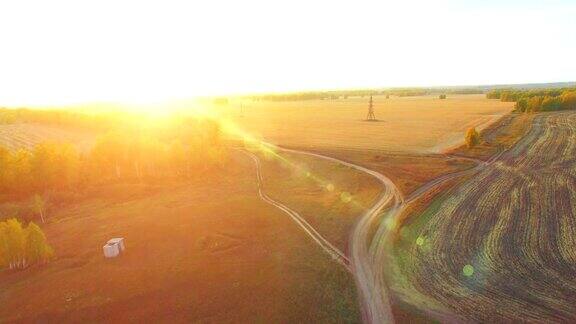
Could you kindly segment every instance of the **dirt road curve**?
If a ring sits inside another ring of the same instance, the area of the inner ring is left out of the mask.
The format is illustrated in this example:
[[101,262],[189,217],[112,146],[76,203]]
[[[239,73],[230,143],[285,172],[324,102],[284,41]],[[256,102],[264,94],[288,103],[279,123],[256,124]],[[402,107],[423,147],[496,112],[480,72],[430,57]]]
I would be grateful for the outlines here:
[[339,250],[334,246],[311,226],[301,215],[283,204],[274,200],[265,194],[263,190],[263,178],[262,178],[260,162],[257,156],[247,151],[239,150],[250,157],[255,162],[259,195],[262,200],[288,214],[294,221],[298,225],[326,252],[335,260],[342,264],[348,271],[351,271],[350,261],[343,252]]
[[[483,168],[479,168],[471,179],[447,193],[423,214],[421,224],[413,228],[420,241],[402,256],[403,273],[422,295],[443,305],[451,312],[460,316],[466,321],[495,322],[527,321],[548,322],[576,322],[576,211],[576,112],[561,112],[538,115],[531,130],[519,143]],[[411,299],[415,306],[426,307],[418,302],[424,299],[417,297]]]
[[[315,153],[283,148],[275,148],[282,151],[306,155],[332,161],[371,175],[382,183],[383,189],[375,204],[360,218],[353,231],[351,241],[351,264],[359,292],[363,308],[364,321],[371,323],[390,323],[394,321],[391,309],[388,291],[382,274],[384,249],[381,243],[386,241],[390,232],[386,220],[396,214],[403,204],[403,198],[399,190],[390,179],[380,173],[349,162]],[[370,240],[371,228],[382,216],[380,225],[374,237]],[[384,215],[381,214],[385,207],[389,207]]]

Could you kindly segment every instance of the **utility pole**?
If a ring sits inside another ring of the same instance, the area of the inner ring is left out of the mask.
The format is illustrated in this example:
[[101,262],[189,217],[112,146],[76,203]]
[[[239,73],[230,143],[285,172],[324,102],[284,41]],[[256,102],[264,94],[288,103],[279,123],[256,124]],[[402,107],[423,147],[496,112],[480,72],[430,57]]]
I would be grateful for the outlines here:
[[368,111],[367,118],[366,120],[369,121],[375,121],[377,120],[374,113],[373,103],[373,99],[372,95],[370,95]]

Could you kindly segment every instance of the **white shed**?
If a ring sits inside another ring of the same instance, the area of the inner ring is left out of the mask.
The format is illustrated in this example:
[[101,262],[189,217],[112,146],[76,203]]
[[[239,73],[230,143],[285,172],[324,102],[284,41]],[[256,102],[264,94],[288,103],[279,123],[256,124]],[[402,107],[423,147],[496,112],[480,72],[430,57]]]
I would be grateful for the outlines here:
[[125,238],[114,238],[110,240],[103,246],[104,257],[109,258],[113,258],[118,256],[121,252],[125,250],[124,239]]
[[118,244],[120,252],[123,252],[125,249],[124,238],[112,238],[106,243],[110,244],[110,243],[114,244]]

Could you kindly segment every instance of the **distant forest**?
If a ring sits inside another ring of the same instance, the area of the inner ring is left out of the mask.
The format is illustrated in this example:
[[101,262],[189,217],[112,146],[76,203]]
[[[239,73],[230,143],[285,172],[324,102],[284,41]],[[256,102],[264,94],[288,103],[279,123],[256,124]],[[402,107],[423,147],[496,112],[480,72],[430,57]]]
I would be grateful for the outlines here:
[[84,113],[67,110],[44,110],[21,108],[16,109],[0,108],[0,124],[29,123],[34,123],[58,126],[70,127],[93,130],[98,130],[109,129],[115,126],[122,120],[126,121],[130,114],[124,112],[93,114]]
[[384,90],[370,89],[348,90],[320,91],[302,92],[255,95],[243,97],[257,101],[292,101],[315,100],[327,100],[346,99],[349,97],[361,97],[381,95],[396,96],[401,97],[446,94],[483,94],[485,91],[479,88],[397,88]]
[[498,99],[504,102],[516,102],[515,110],[519,112],[557,111],[561,110],[576,109],[576,87],[570,88],[542,89],[516,90],[518,89],[497,89],[489,91],[485,96],[489,99]]
[[45,111],[21,109],[16,110],[0,109],[0,120],[4,123],[34,123],[93,129],[100,134],[90,152],[79,152],[71,143],[43,142],[30,149],[20,149],[12,150],[0,146],[0,201],[28,198],[37,194],[73,192],[92,184],[123,181],[151,181],[155,179],[184,179],[201,175],[209,169],[222,167],[226,157],[220,125],[217,121],[178,116],[150,124],[141,118],[128,118],[122,114],[109,114],[93,115],[64,111]]
[[[329,100],[346,99],[349,97],[364,97],[372,95],[405,97],[412,96],[461,94],[480,94],[489,93],[492,99],[500,99],[499,94],[504,93],[512,94],[512,97],[508,97],[505,100],[517,101],[511,99],[515,94],[528,92],[541,93],[554,93],[561,92],[565,90],[574,90],[576,86],[575,82],[564,82],[560,83],[517,84],[505,85],[486,85],[454,87],[405,88],[373,89],[336,90],[326,91],[311,91],[284,93],[260,94],[245,96],[242,98],[258,101],[293,101],[316,100]],[[223,97],[215,99],[215,102],[220,103],[227,102],[227,98]]]

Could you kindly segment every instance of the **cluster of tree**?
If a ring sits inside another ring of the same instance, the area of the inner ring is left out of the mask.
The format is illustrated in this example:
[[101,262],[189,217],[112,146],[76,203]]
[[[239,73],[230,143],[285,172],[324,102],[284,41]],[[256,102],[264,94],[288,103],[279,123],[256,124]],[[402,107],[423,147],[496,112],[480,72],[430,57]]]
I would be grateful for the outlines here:
[[439,94],[439,99],[446,99],[447,98],[446,94],[441,94],[440,96]]
[[498,89],[490,91],[486,95],[488,99],[499,99],[505,102],[516,102],[515,110],[521,112],[555,111],[560,110],[576,109],[576,88],[561,88],[557,89],[543,89],[521,90]]
[[480,135],[475,128],[469,128],[466,133],[465,138],[465,142],[468,148],[471,148],[481,143],[481,139]]
[[0,223],[0,269],[23,269],[33,264],[48,262],[53,255],[53,250],[49,245],[43,232],[37,225],[31,222],[25,227],[17,220],[13,218]]
[[389,94],[400,97],[423,96],[432,93],[427,89],[393,89],[395,90],[390,90],[386,91],[386,94]]
[[525,98],[521,98],[517,101],[515,106],[515,110],[521,112],[553,111],[564,110],[576,109],[576,91],[567,91],[556,97],[546,96],[537,96]]
[[41,143],[31,150],[20,149],[13,151],[0,147],[0,192],[7,193],[14,195],[27,195],[36,192],[43,192],[47,190],[64,190],[69,189],[76,184],[79,176],[80,156],[74,147],[70,144]]
[[89,157],[91,170],[96,170],[90,174],[105,175],[109,178],[121,179],[126,178],[134,178],[138,179],[176,176],[177,177],[190,177],[211,168],[223,166],[225,159],[225,153],[221,131],[217,123],[204,121],[187,130],[183,129],[175,136],[156,136],[146,131],[137,131],[129,136],[124,132],[118,131],[110,132],[98,139]]
[[71,127],[86,130],[105,130],[112,129],[117,125],[128,120],[137,120],[141,117],[137,115],[119,111],[115,112],[107,112],[90,114],[71,110],[43,110],[22,108],[16,109],[0,108],[0,124],[30,123],[34,123],[64,127]]
[[0,193],[19,198],[23,198],[38,193],[61,191],[69,191],[78,187],[113,180],[132,179],[141,180],[170,177],[179,178],[190,177],[203,172],[210,168],[223,166],[225,153],[222,136],[219,125],[215,122],[206,120],[201,121],[191,119],[178,121],[162,129],[127,128],[108,132],[99,138],[91,151],[81,154],[71,144],[49,143],[42,143],[29,150],[22,149],[11,151],[0,147]]
[[546,88],[542,89],[531,89],[527,90],[519,89],[495,89],[490,91],[485,94],[488,99],[499,99],[504,102],[515,102],[522,98],[528,98],[537,96],[546,97],[544,96],[555,97],[560,95],[566,91],[572,91],[576,90],[572,88],[561,88],[551,89]]

